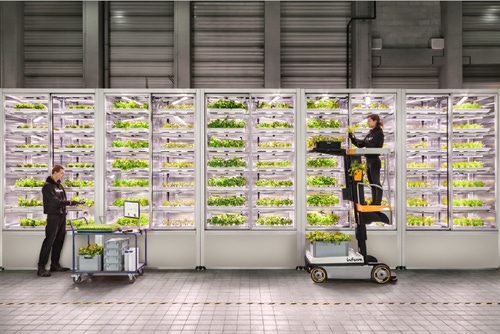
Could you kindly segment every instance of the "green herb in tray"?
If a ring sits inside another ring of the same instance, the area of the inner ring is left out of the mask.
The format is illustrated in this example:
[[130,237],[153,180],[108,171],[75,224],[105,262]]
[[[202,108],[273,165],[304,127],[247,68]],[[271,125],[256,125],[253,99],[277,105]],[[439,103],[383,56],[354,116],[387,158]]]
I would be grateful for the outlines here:
[[246,161],[239,157],[234,157],[227,159],[217,157],[214,157],[206,163],[209,167],[218,168],[241,167],[245,167],[247,165]]
[[207,128],[245,128],[246,126],[246,122],[242,120],[224,119],[215,119],[210,121],[209,121],[207,125]]
[[106,232],[110,232],[114,231],[118,229],[118,226],[115,224],[83,224],[76,227],[77,231],[91,231]]
[[78,255],[84,256],[90,256],[92,257],[98,255],[102,255],[103,253],[104,247],[96,244],[92,244],[79,248],[78,251]]
[[277,216],[269,216],[271,217],[256,218],[256,223],[260,225],[274,226],[281,225],[291,225],[293,224],[293,220],[289,218]]
[[237,102],[233,100],[215,100],[217,101],[212,101],[207,103],[207,108],[212,109],[241,109],[248,110],[247,106],[243,103],[241,102]]
[[[138,221],[136,218],[120,217],[116,220],[116,222],[115,223],[121,226],[136,226],[138,225]],[[141,215],[139,220],[140,222],[140,226],[145,226],[149,224],[149,217],[146,215]]]

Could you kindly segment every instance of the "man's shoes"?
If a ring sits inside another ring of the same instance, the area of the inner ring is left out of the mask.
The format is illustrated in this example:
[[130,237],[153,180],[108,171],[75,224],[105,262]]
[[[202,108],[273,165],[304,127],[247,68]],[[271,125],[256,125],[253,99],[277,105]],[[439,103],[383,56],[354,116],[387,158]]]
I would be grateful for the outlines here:
[[68,271],[71,269],[69,268],[60,266],[59,264],[55,265],[51,264],[50,269],[51,272],[61,272]]
[[49,277],[51,276],[50,272],[45,269],[45,267],[38,267],[37,276],[44,277]]

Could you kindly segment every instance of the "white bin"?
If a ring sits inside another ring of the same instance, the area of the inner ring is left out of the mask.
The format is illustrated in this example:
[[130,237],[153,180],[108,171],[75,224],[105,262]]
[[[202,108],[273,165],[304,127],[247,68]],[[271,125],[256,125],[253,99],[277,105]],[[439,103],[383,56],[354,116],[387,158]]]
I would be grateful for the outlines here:
[[124,265],[125,271],[137,271],[139,264],[139,248],[129,248],[129,249],[125,251],[124,258]]

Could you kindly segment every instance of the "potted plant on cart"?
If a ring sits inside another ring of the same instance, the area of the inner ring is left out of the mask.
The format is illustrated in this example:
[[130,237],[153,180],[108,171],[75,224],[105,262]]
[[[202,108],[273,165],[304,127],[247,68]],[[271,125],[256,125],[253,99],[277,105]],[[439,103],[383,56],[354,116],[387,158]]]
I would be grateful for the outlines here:
[[82,272],[91,271],[98,271],[102,270],[102,256],[104,247],[96,244],[90,244],[85,246],[78,249],[78,261],[77,263],[78,271]]
[[351,235],[343,233],[339,231],[332,232],[320,231],[314,231],[307,233],[306,238],[310,243],[310,251],[314,257],[324,257],[347,256],[349,247],[349,242],[353,240],[353,238]]
[[363,177],[363,174],[366,173],[367,169],[366,163],[364,162],[357,161],[353,161],[350,166],[348,170],[348,174],[352,177],[353,177],[354,181],[361,181]]

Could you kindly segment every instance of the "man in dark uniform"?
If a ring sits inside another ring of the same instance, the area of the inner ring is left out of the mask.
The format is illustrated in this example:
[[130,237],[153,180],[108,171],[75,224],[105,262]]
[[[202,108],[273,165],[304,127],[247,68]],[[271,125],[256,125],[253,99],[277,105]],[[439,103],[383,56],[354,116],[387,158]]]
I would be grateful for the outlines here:
[[51,260],[50,271],[67,271],[69,268],[62,267],[59,262],[61,251],[63,246],[66,233],[66,217],[67,213],[66,206],[81,204],[83,202],[67,200],[65,190],[61,184],[61,180],[64,175],[64,167],[60,165],[54,165],[51,176],[47,177],[46,181],[42,189],[44,213],[47,214],[47,224],[45,230],[45,238],[42,244],[39,258],[37,275],[43,277],[48,277],[52,274],[45,268],[51,254]]

